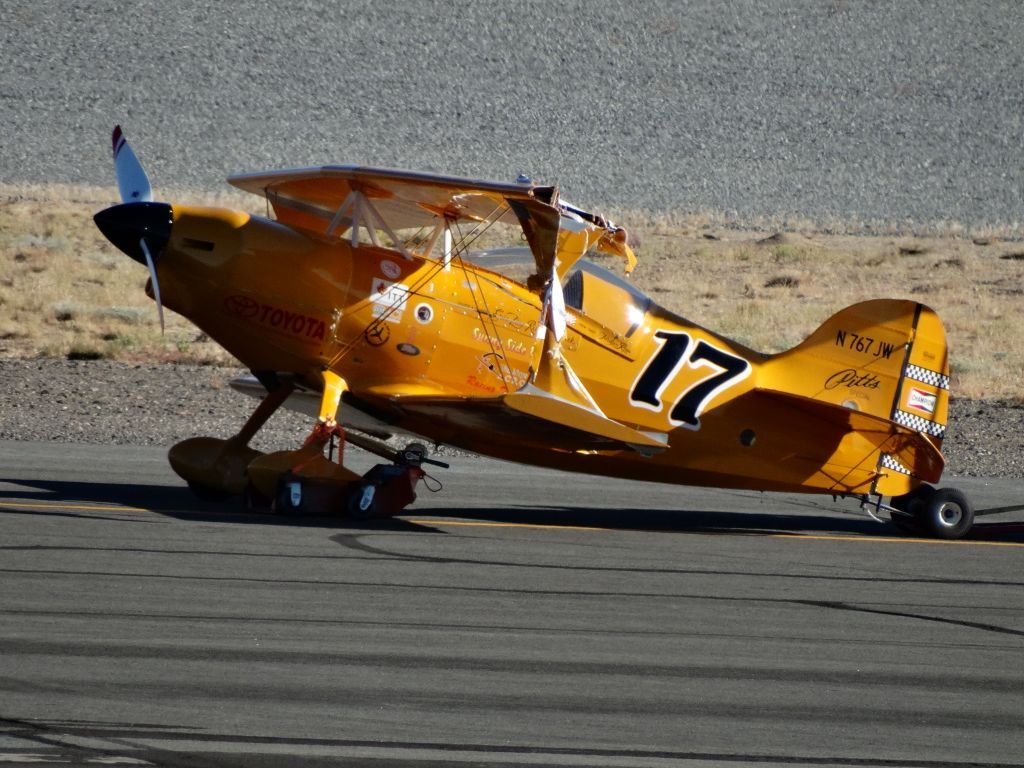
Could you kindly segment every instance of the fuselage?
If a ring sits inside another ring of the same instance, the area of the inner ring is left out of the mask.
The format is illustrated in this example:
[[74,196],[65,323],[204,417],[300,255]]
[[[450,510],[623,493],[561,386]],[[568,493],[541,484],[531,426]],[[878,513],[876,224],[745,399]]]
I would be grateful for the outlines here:
[[756,389],[770,358],[718,336],[659,307],[634,289],[591,268],[566,278],[567,332],[560,345],[562,354],[604,415],[642,431],[668,434],[668,450],[653,456],[630,450],[578,450],[542,429],[526,428],[499,410],[476,406],[520,389],[530,380],[541,352],[542,299],[521,283],[462,259],[426,258],[385,247],[317,237],[274,221],[229,210],[173,206],[173,224],[167,244],[156,263],[164,305],[186,316],[253,371],[293,372],[315,386],[326,369],[346,379],[353,402],[400,428],[440,442],[500,458],[576,471],[664,482],[767,490],[865,492],[875,475],[871,466],[853,467],[853,457],[878,447],[842,426],[822,424],[812,434],[795,427],[803,415],[797,405],[762,398]]

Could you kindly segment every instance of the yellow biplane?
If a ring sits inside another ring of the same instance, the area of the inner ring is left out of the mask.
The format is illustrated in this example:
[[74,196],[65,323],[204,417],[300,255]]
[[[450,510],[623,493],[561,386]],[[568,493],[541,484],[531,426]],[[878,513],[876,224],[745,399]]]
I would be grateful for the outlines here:
[[[94,220],[110,242],[150,269],[149,293],[163,305],[187,317],[250,369],[263,400],[237,435],[226,440],[196,437],[171,448],[171,465],[196,491],[245,495],[281,510],[325,508],[360,515],[395,513],[411,500],[426,457],[422,444],[395,452],[371,436],[398,431],[501,459],[583,473],[680,484],[854,497],[871,516],[885,509],[894,524],[948,539],[965,535],[975,513],[963,492],[932,487],[943,471],[942,443],[948,415],[949,373],[944,329],[933,310],[910,300],[871,300],[841,310],[797,347],[776,355],[761,354],[668,312],[596,261],[620,258],[627,274],[637,263],[624,229],[561,200],[556,188],[527,181],[503,183],[357,166],[331,166],[233,176],[230,184],[265,198],[275,215],[272,220],[239,211],[154,202],[146,173],[116,127],[113,152],[123,203],[97,213]],[[304,447],[262,455],[247,444],[272,412],[284,404],[301,409],[312,401],[315,425]],[[336,440],[354,442],[392,459],[393,465],[359,477],[331,454]]]

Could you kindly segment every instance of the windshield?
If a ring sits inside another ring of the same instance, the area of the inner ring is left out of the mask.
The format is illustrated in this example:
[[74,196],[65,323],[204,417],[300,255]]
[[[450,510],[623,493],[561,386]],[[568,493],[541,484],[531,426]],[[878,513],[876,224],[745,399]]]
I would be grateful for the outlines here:
[[563,282],[563,292],[567,306],[572,306],[616,333],[628,338],[635,332],[640,325],[651,303],[651,299],[626,280],[589,260],[584,259],[579,261]]

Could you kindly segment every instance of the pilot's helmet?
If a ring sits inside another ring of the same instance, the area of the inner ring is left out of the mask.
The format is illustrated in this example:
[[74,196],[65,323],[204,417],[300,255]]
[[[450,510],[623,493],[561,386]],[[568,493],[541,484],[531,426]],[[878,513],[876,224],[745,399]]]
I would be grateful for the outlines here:
[[403,450],[401,456],[402,462],[410,466],[418,467],[427,456],[427,449],[422,443],[409,443]]

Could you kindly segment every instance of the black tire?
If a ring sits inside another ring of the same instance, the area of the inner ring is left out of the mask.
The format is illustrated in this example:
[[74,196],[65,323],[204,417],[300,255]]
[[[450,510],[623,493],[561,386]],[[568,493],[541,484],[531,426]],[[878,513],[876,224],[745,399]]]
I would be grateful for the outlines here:
[[203,501],[212,502],[223,502],[230,498],[232,494],[222,489],[204,485],[196,482],[189,481],[187,484],[191,492],[198,498]]
[[974,523],[974,510],[964,493],[954,488],[942,488],[935,491],[915,515],[925,531],[934,537],[948,540],[959,539],[968,533]]
[[357,520],[367,520],[376,516],[377,508],[377,502],[376,495],[372,498],[367,506],[363,506],[362,501],[366,488],[373,487],[370,483],[362,482],[354,485],[349,494],[347,504],[348,513],[351,518]]

